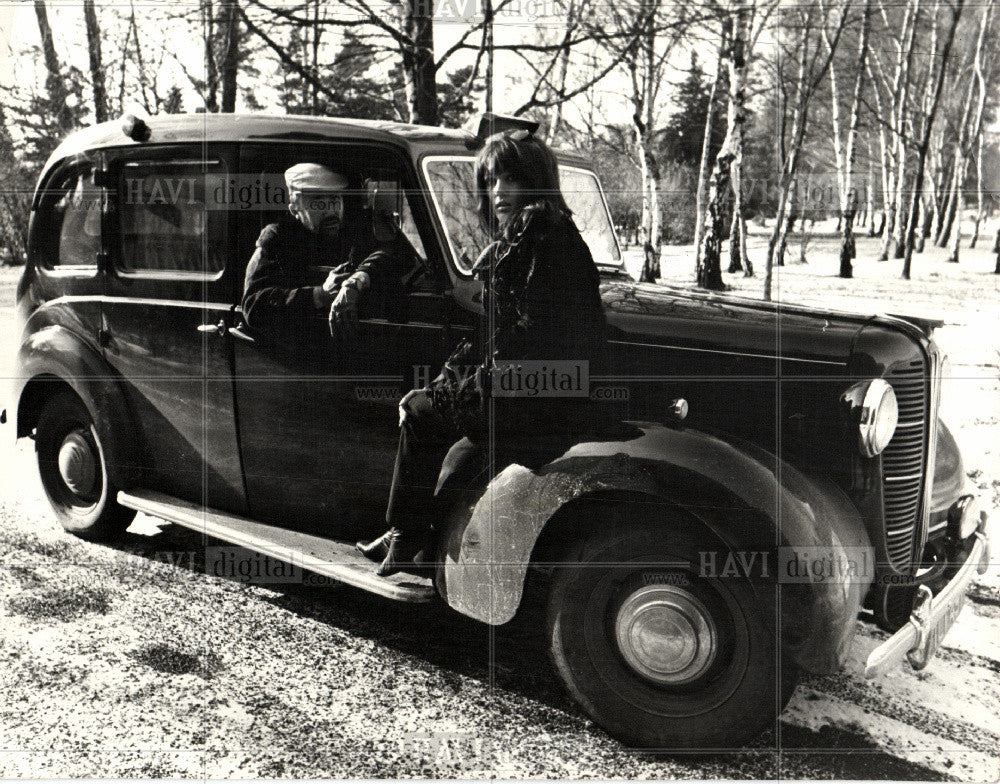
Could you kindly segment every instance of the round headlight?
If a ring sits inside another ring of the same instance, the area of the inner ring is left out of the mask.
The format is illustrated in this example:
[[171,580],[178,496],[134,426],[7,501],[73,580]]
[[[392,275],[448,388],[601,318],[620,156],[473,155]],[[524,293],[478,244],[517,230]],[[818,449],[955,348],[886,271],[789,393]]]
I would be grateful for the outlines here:
[[873,457],[881,453],[889,443],[895,431],[898,421],[898,406],[895,394],[891,386],[883,379],[874,379],[867,386],[859,415],[859,431],[861,451],[868,457]]

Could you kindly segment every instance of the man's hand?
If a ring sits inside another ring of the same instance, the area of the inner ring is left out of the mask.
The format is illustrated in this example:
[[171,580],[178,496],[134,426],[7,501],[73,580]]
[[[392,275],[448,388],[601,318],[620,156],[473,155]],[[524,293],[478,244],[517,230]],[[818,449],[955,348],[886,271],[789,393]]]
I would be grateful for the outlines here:
[[322,289],[328,293],[335,294],[339,291],[343,283],[347,280],[352,277],[353,273],[348,271],[342,272],[331,271],[325,281],[322,285]]
[[414,389],[407,393],[401,400],[399,404],[399,424],[401,428],[408,414],[407,404],[414,398],[420,395],[427,393],[427,388],[421,389]]
[[358,324],[358,302],[362,292],[370,286],[370,277],[365,273],[360,271],[352,274],[341,281],[337,281],[338,276],[332,273],[324,284],[325,291],[327,283],[340,286],[331,305],[329,316],[329,325],[331,334],[345,353],[350,351],[356,343]]
[[347,354],[357,343],[358,317],[357,303],[361,294],[352,286],[343,286],[335,297],[331,306],[329,316],[329,329],[341,352]]

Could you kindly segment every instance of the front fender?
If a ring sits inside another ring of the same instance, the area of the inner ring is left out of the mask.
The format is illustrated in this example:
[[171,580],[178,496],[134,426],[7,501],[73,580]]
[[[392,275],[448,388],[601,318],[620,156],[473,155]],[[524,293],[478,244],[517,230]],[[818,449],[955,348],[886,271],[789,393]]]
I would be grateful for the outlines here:
[[36,330],[28,331],[18,351],[11,400],[17,402],[16,438],[29,435],[46,400],[61,384],[69,385],[87,407],[103,446],[109,477],[119,487],[126,488],[133,484],[141,464],[139,447],[135,442],[135,431],[125,396],[116,373],[104,360],[100,353],[72,331],[58,324],[51,324]]
[[[706,433],[638,422],[633,438],[580,443],[536,472],[519,465],[508,466],[491,483],[469,514],[458,514],[444,536],[443,592],[452,608],[490,624],[509,622],[519,606],[532,550],[547,522],[569,503],[609,493],[638,494],[678,506],[705,522],[727,545],[772,554],[770,563],[779,568],[778,547],[813,548],[836,557],[855,559],[861,551],[870,557],[871,545],[859,514],[833,483],[807,477],[769,453],[752,446],[731,443]],[[782,648],[799,666],[814,672],[833,672],[843,664],[853,635],[857,613],[870,583],[870,570],[854,579],[782,584]]]

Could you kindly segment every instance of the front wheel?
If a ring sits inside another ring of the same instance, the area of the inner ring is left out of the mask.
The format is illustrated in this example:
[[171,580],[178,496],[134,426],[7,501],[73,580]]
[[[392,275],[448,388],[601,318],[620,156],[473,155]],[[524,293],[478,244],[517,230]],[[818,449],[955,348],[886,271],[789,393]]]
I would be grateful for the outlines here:
[[120,506],[116,501],[117,489],[108,477],[102,444],[84,403],[69,390],[56,393],[45,403],[36,425],[35,440],[39,472],[43,487],[56,516],[65,530],[82,538],[95,541],[112,539],[124,532],[135,516],[135,512]]
[[773,584],[751,577],[702,574],[700,553],[715,549],[717,563],[725,563],[725,555],[712,543],[694,536],[686,525],[676,529],[606,532],[596,527],[554,571],[548,603],[548,629],[553,663],[571,695],[602,728],[631,746],[669,750],[739,746],[774,724],[795,688],[798,670],[789,663],[779,663],[779,647],[776,640],[776,598]]

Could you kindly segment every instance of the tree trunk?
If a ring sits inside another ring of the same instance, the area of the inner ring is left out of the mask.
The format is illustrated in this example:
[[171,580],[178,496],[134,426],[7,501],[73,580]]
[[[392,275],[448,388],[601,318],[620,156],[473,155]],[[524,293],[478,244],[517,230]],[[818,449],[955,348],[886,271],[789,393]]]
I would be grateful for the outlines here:
[[844,232],[840,252],[840,261],[839,278],[853,278],[853,267],[852,262],[856,255],[856,247],[853,232],[854,215],[857,202],[856,195],[852,193],[844,219]]
[[492,0],[483,0],[484,24],[484,35],[483,44],[485,48],[486,64],[484,78],[484,112],[493,113],[495,51],[494,44],[495,20],[493,10]]
[[901,142],[900,147],[900,155],[896,177],[896,191],[890,221],[893,230],[888,234],[884,254],[888,258],[902,258],[906,232],[905,196],[907,149],[906,145]]
[[973,231],[970,241],[969,248],[974,249],[978,240],[980,231],[980,224],[985,218],[984,192],[983,185],[983,168],[982,164],[983,150],[983,136],[980,132],[978,139],[977,164],[977,209],[975,218]]
[[[855,75],[850,112],[842,181],[843,193],[841,198],[843,234],[840,257],[840,277],[849,278],[853,275],[851,261],[856,254],[853,226],[858,200],[853,188],[853,165],[862,94],[864,69],[867,56],[869,27],[871,12],[871,0],[866,0],[859,39],[858,54],[855,65]],[[831,62],[831,74],[835,71]]]
[[936,241],[938,247],[946,248],[950,240],[958,205],[958,196],[963,176],[964,163],[960,158],[960,151],[956,149],[956,157],[954,163],[946,209],[940,232]]
[[963,10],[964,0],[955,0],[951,7],[951,20],[944,45],[941,51],[941,58],[938,67],[930,107],[924,118],[923,134],[917,149],[917,168],[915,177],[904,252],[903,277],[910,280],[912,258],[916,229],[916,217],[920,193],[923,183],[925,163],[933,124],[948,64],[956,29]]
[[651,148],[652,143],[643,133],[645,126],[636,126],[637,144],[640,148],[641,173],[643,186],[643,209],[642,222],[643,266],[640,276],[640,282],[656,282],[661,274],[659,258],[662,231],[659,200],[660,180],[658,163]]
[[215,21],[215,11],[211,0],[202,0],[201,9],[204,40],[204,53],[206,74],[204,99],[206,112],[215,113],[219,112],[218,97],[218,75],[215,47],[216,42]]
[[733,195],[733,206],[729,237],[729,272],[736,272],[744,268],[742,255],[747,243],[740,241],[740,230],[743,224],[743,129],[746,124],[746,117],[747,21],[747,9],[745,3],[740,3],[737,8],[733,36],[733,44],[729,53],[729,111],[726,130],[726,139],[721,146],[729,157],[729,182]]
[[[780,185],[780,192],[778,206],[776,213],[775,226],[768,241],[765,271],[764,300],[770,301],[772,297],[772,290],[773,268],[776,264],[777,257],[777,266],[783,266],[783,247],[779,257],[778,250],[779,237],[783,237],[782,227],[785,222],[790,192],[789,184],[783,181]],[[784,172],[781,179],[785,179]]]
[[996,234],[994,249],[993,249],[996,256],[996,263],[994,273],[1000,275],[1000,227],[999,225]]
[[83,4],[89,60],[90,73],[91,77],[94,103],[95,119],[98,123],[106,121],[109,117],[105,81],[105,75],[102,62],[101,43],[101,33],[93,0],[84,0]]
[[[882,237],[886,227],[890,201],[890,178],[888,149],[884,125],[876,119],[876,123],[878,127],[879,145],[880,154],[878,158],[882,189],[882,205],[879,228],[875,231],[874,212],[871,224],[872,228],[869,236],[876,237]],[[875,102],[876,112],[879,118],[883,117],[881,97],[878,85],[875,81],[870,63],[866,61],[866,73],[873,84],[872,91]],[[869,150],[870,160],[874,157],[869,142]]]
[[879,261],[885,261],[889,259],[892,248],[893,235],[896,229],[896,221],[897,215],[896,198],[895,194],[899,186],[896,184],[894,171],[891,167],[889,170],[889,181],[891,194],[888,198],[888,202],[885,210],[884,231],[881,235],[883,239]]
[[929,153],[932,164],[933,173],[932,182],[932,193],[922,206],[922,213],[921,232],[918,236],[918,245],[917,252],[923,252],[924,241],[931,235],[933,225],[938,219],[939,207],[942,197],[944,166],[941,150],[942,143],[941,134],[937,135],[937,143],[933,144]]
[[413,43],[401,46],[404,80],[411,123],[435,126],[439,123],[433,29],[433,0],[403,0],[404,11],[403,32]]
[[221,104],[221,111],[225,113],[234,113],[236,108],[237,86],[239,63],[240,27],[238,9],[238,0],[224,0],[221,20],[223,39],[223,51],[220,69],[220,74],[222,91]]
[[[982,185],[982,139],[986,97],[988,86],[988,74],[982,58],[993,6],[992,2],[984,7],[974,58],[974,67],[979,94],[974,119],[970,125],[968,121],[973,118],[968,117],[962,127],[961,141],[966,160],[972,153],[972,145],[977,142],[977,186],[978,202],[973,234],[969,246],[974,247],[979,231],[979,224],[983,210]],[[953,250],[954,261],[958,262],[959,244],[957,238]],[[959,213],[959,228],[956,233],[960,235],[961,207]],[[995,66],[991,62],[990,71]]]
[[963,188],[959,187],[956,193],[956,204],[955,217],[953,227],[953,236],[951,244],[951,252],[948,257],[947,261],[954,263],[958,263],[960,259],[961,221],[964,210],[964,197]]
[[633,126],[642,179],[643,199],[642,229],[644,262],[640,277],[641,282],[655,282],[661,275],[659,255],[662,241],[661,216],[659,197],[661,183],[659,163],[654,145],[656,89],[656,39],[657,33],[654,23],[655,14],[647,12],[642,21],[644,27],[632,71]]
[[[785,224],[779,234],[775,254],[774,265],[779,266],[784,266],[788,238],[794,231],[797,217],[803,224],[800,228],[801,233],[805,231],[803,215],[799,212],[802,204],[801,193],[798,182],[795,182],[790,190]],[[800,202],[796,206],[796,200]]]
[[950,235],[951,225],[954,217],[955,199],[955,180],[958,175],[957,168],[958,162],[954,161],[948,177],[948,189],[944,196],[943,204],[939,213],[937,227],[934,233],[934,243],[939,247],[945,247]]
[[[568,74],[571,45],[569,38],[575,25],[575,0],[569,0],[566,13],[565,28],[566,33],[563,39],[563,46],[557,56],[556,71],[556,80],[558,92],[556,98],[565,93]],[[557,100],[553,108],[553,113],[546,134],[546,145],[553,146],[556,140],[560,125],[561,126],[564,100]]]
[[[831,63],[829,75],[830,87],[830,100],[832,140],[834,164],[837,185],[838,207],[838,221],[836,229],[838,233],[842,230],[843,216],[847,208],[847,197],[845,181],[845,165],[841,135],[839,84],[835,64]],[[829,34],[824,25],[821,36],[829,49],[830,46]]]
[[925,247],[926,238],[930,236],[931,227],[933,216],[933,206],[934,202],[933,193],[927,198],[921,199],[921,222],[920,229],[917,234],[915,252],[922,253]]
[[894,172],[890,169],[890,188],[887,225],[880,260],[886,260],[891,256],[897,258],[903,247],[905,217],[903,213],[904,191],[909,144],[906,135],[907,108],[909,97],[911,63],[914,52],[914,41],[920,13],[921,0],[908,0],[900,42],[897,46],[897,61],[892,86],[889,93],[892,102],[893,162],[896,167]]
[[874,156],[870,136],[869,136],[867,145],[868,149],[868,178],[867,182],[866,207],[868,226],[868,237],[876,237],[875,218],[875,188],[876,184]]
[[34,7],[41,40],[46,71],[46,89],[55,111],[55,115],[60,131],[65,132],[70,131],[73,125],[72,113],[66,102],[69,91],[61,70],[60,62],[54,45],[52,29],[47,16],[47,11],[44,0],[35,0]]
[[701,262],[702,239],[705,216],[705,194],[709,177],[711,134],[715,116],[716,97],[722,76],[722,66],[732,32],[732,17],[727,15],[723,21],[717,60],[716,75],[711,88],[707,110],[696,192],[696,217],[694,231],[694,244],[696,256],[696,269]]
[[696,282],[700,288],[720,291],[725,289],[721,274],[721,245],[724,233],[723,228],[725,217],[725,197],[729,187],[729,173],[733,155],[728,152],[720,152],[713,167],[713,173],[710,181],[705,231],[701,251],[698,255],[697,275]]

